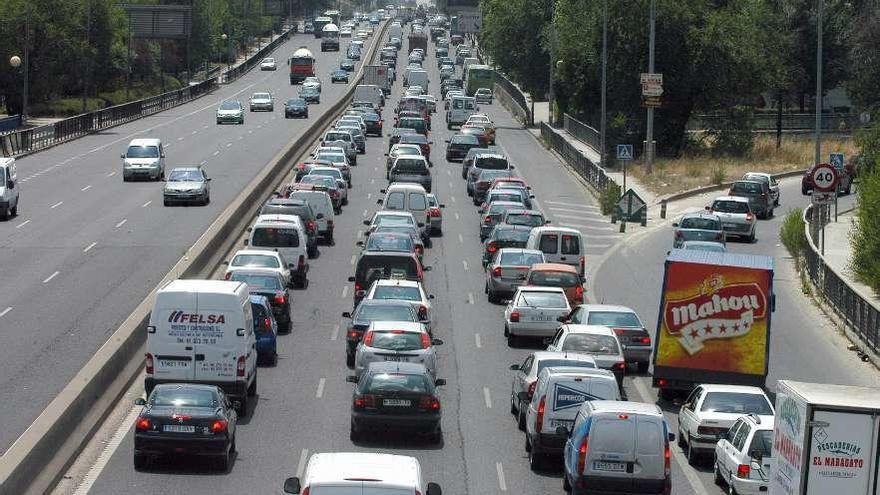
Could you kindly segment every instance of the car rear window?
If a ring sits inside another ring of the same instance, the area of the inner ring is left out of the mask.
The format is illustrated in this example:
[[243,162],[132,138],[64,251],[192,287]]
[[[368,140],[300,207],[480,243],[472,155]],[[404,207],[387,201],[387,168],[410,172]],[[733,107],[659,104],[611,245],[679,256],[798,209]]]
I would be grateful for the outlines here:
[[562,351],[572,351],[589,353],[593,354],[616,355],[620,353],[619,347],[615,338],[609,335],[579,334],[575,333],[566,336],[562,346]]
[[628,420],[623,420],[617,417],[601,417],[596,420],[590,429],[590,444],[597,446],[597,449],[603,453],[616,454],[631,454],[633,449],[634,437],[633,421],[636,417],[630,416]]
[[722,230],[718,221],[713,219],[696,217],[682,219],[680,223],[680,227],[686,229],[718,230]]
[[421,300],[421,291],[416,287],[384,286],[377,286],[372,296],[373,299],[388,300],[386,299],[396,300],[419,301]]
[[280,266],[278,259],[273,256],[250,254],[244,254],[240,255],[236,255],[233,259],[230,265],[240,267],[252,267],[275,268],[281,267]]
[[643,327],[635,313],[627,312],[599,311],[597,312],[589,312],[587,318],[586,324],[614,327]]
[[413,248],[413,243],[411,237],[404,235],[399,235],[375,233],[369,236],[367,243],[367,249],[377,251],[401,251],[410,252]]
[[240,272],[238,273],[233,273],[231,277],[231,281],[236,281],[245,282],[251,288],[261,290],[282,290],[281,284],[277,277],[273,276],[250,274],[245,274]]
[[761,184],[754,182],[735,182],[730,190],[737,193],[760,194],[762,192],[762,188]]
[[555,292],[531,291],[522,291],[516,304],[518,306],[525,306],[560,309],[568,307],[566,297],[563,293]]
[[520,225],[533,227],[540,226],[545,224],[545,219],[541,215],[525,214],[509,214],[506,218],[505,222],[511,225]]
[[255,247],[271,247],[269,248],[299,247],[300,243],[299,234],[296,229],[269,227],[255,227],[253,231],[251,245]]
[[512,242],[526,243],[530,234],[528,230],[505,228],[497,229],[494,235],[494,239],[499,241]]
[[397,159],[394,166],[394,171],[398,173],[402,173],[420,175],[429,175],[429,171],[424,161],[425,160],[409,159]]
[[529,253],[523,253],[509,252],[507,253],[503,253],[500,259],[500,264],[508,266],[531,266],[532,264],[544,262],[543,257],[537,254]]
[[[374,222],[377,226],[400,225],[413,225],[413,218],[409,216],[395,215],[378,215]],[[395,194],[403,194],[401,193],[392,193]]]
[[509,169],[509,163],[506,158],[498,157],[477,157],[475,161],[475,167],[481,169],[504,170]]
[[428,393],[430,390],[430,386],[426,377],[422,375],[416,375],[382,373],[371,375],[368,382],[365,387],[366,390],[376,392],[405,392]]
[[422,211],[427,209],[427,202],[425,194],[413,192],[409,194],[409,210]]
[[722,200],[713,202],[712,210],[724,213],[737,213],[741,214],[751,212],[748,203],[741,201],[736,201]]
[[426,136],[419,134],[402,134],[400,141],[401,143],[412,144],[427,144],[427,140]]
[[547,254],[556,254],[557,250],[558,239],[558,235],[554,234],[542,234],[539,245],[539,249],[543,252]]
[[558,287],[565,288],[580,285],[580,277],[574,273],[555,271],[547,271],[542,270],[533,272],[532,273],[530,279],[531,285]]
[[569,255],[576,255],[580,254],[580,237],[576,235],[566,234],[562,234],[561,249],[562,254]]
[[751,443],[747,452],[751,453],[752,452],[757,451],[761,453],[763,458],[769,458],[772,454],[771,448],[772,444],[773,434],[773,430],[757,430],[754,435]]
[[494,201],[506,201],[522,203],[523,199],[522,195],[515,193],[510,193],[504,192],[500,193],[496,192],[495,193],[491,193],[487,196],[486,201],[490,203]]
[[366,303],[360,303],[356,318],[360,320],[375,321],[416,321],[412,310],[407,303],[407,306],[383,305],[378,305]]
[[421,333],[415,332],[408,332],[396,330],[391,330],[387,331],[372,331],[372,340],[368,347],[380,349],[398,351],[412,351],[422,349],[422,342]]
[[595,369],[596,367],[594,363],[589,361],[556,359],[546,359],[538,362],[537,373],[538,375],[544,368],[551,367],[571,367],[590,368]]
[[460,134],[453,136],[451,140],[451,144],[460,144],[475,145],[479,144],[479,140],[476,136],[467,134]]
[[400,210],[404,209],[405,205],[405,193],[401,192],[391,192],[386,198],[384,208],[391,210]]
[[709,392],[703,402],[700,411],[709,412],[739,414],[744,414],[773,415],[773,411],[764,396],[756,394],[729,392]]
[[409,256],[382,255],[384,256],[366,256],[361,258],[357,268],[357,280],[365,280],[389,278],[393,276],[416,277],[418,272],[417,261]]
[[157,388],[150,398],[150,403],[155,406],[194,407],[215,407],[219,399],[216,393],[209,390],[193,389],[191,388],[164,387]]

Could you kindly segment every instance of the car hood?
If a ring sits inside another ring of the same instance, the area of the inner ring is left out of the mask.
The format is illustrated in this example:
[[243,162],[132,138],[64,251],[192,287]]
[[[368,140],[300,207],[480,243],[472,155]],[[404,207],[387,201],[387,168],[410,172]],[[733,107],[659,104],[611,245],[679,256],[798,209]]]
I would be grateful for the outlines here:
[[174,191],[187,191],[200,189],[204,187],[205,182],[197,181],[184,181],[180,182],[166,182],[165,186],[165,190]]

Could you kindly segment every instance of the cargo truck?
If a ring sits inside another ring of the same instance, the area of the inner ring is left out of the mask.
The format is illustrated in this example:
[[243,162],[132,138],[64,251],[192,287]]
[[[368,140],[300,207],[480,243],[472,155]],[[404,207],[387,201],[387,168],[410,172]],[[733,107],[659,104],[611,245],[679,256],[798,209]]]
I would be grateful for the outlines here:
[[415,49],[420,48],[427,53],[428,44],[428,40],[426,35],[422,32],[416,32],[409,34],[408,39],[407,54],[411,53]]
[[658,388],[661,398],[668,399],[676,392],[689,392],[696,384],[707,383],[764,386],[768,370],[771,318],[775,303],[773,291],[773,258],[767,256],[674,249],[666,257],[653,359],[653,385]]
[[878,442],[880,435],[880,388],[810,383],[782,380],[777,383],[776,410],[773,439],[769,495],[879,495],[878,472],[880,457]]
[[315,75],[314,67],[315,61],[314,57],[311,51],[304,46],[302,46],[293,53],[292,57],[287,61],[290,69],[290,84],[301,84],[307,77],[311,77]]
[[332,51],[339,51],[340,47],[339,37],[340,37],[339,29],[337,25],[331,23],[326,25],[322,28],[321,43],[321,52]]
[[362,84],[367,85],[374,85],[379,87],[386,96],[390,95],[391,87],[391,80],[389,79],[388,68],[384,65],[368,65],[364,67],[364,75]]

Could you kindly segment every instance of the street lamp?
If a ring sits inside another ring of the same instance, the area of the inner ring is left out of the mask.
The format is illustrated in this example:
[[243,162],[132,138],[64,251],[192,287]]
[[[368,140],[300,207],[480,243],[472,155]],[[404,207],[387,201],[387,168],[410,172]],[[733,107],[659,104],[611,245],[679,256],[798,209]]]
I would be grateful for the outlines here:
[[[230,56],[231,58],[231,50],[229,45],[227,43],[227,50],[226,54],[227,64],[227,73],[230,69],[231,65]],[[224,34],[221,34],[221,39],[225,42],[227,41],[229,37],[226,33],[222,33]]]
[[[28,87],[28,68],[27,57],[25,54],[24,69],[23,97],[21,115],[21,123],[22,125],[26,124],[27,120]],[[14,54],[9,60],[10,65],[17,70],[22,64],[22,58]]]

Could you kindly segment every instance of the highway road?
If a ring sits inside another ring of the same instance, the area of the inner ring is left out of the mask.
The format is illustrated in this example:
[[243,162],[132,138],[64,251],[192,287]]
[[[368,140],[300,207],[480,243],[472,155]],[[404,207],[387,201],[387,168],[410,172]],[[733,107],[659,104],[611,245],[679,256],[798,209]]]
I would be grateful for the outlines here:
[[[256,70],[202,98],[167,111],[64,144],[17,160],[22,189],[19,216],[0,224],[0,296],[0,359],[6,370],[0,382],[0,416],[6,418],[0,433],[0,452],[4,452],[177,261],[226,206],[284,145],[304,130],[318,114],[342,96],[347,85],[329,83],[329,72],[338,66],[338,52],[320,53],[319,41],[311,35],[298,34],[274,52],[280,66],[276,72]],[[131,138],[160,137],[167,148],[167,170],[175,166],[202,164],[212,178],[211,204],[205,207],[163,207],[161,182],[122,182],[120,157]],[[283,102],[297,94],[299,86],[289,86],[285,60],[297,47],[307,45],[317,57],[317,72],[324,82],[321,103],[311,108],[311,120],[283,118]],[[247,113],[244,126],[215,124],[214,113],[219,100],[236,98],[246,104],[252,92],[270,89],[276,96],[276,110],[271,113]]]
[[[562,493],[560,471],[531,472],[523,447],[524,437],[509,413],[510,363],[520,363],[533,348],[508,348],[503,335],[503,306],[488,303],[483,292],[484,277],[480,268],[479,215],[466,194],[459,164],[443,161],[444,141],[452,134],[444,127],[442,107],[435,115],[433,132],[434,190],[444,205],[444,233],[425,254],[426,264],[433,268],[426,276],[426,289],[433,295],[434,335],[446,342],[439,349],[439,375],[449,381],[441,391],[444,439],[441,445],[430,445],[396,434],[353,444],[348,436],[352,385],[345,382],[344,335],[346,322],[339,314],[351,309],[351,284],[347,281],[359,250],[355,244],[385,185],[383,152],[387,149],[386,138],[368,138],[367,153],[359,158],[349,204],[337,221],[337,242],[312,261],[309,290],[293,292],[293,333],[279,337],[279,362],[276,368],[261,368],[257,401],[239,429],[237,439],[239,453],[230,472],[222,474],[186,459],[157,465],[147,472],[132,469],[132,424],[138,410],[130,401],[143,394],[142,381],[138,379],[56,490],[57,494],[176,493],[278,493],[287,476],[301,475],[309,454],[332,451],[383,451],[417,456],[426,480],[439,482],[446,494]],[[595,201],[569,172],[498,104],[482,107],[498,125],[498,146],[517,166],[517,170],[533,187],[538,206],[555,224],[574,226],[583,232],[587,243],[588,277],[596,293],[587,295],[591,301],[626,304],[636,309],[649,326],[655,323],[663,256],[671,244],[669,223],[652,221],[647,228],[632,226],[625,236],[600,215]],[[772,376],[859,383],[877,379],[875,373],[848,356],[840,339],[828,337],[820,316],[794,292],[798,287],[775,235],[780,217],[762,223],[757,244],[731,246],[735,250],[751,250],[776,255],[778,304],[774,328]],[[673,447],[673,493],[679,495],[719,493],[704,470],[688,467],[677,447]],[[647,377],[627,376],[624,387],[630,400],[656,401]],[[783,192],[783,208],[802,201],[788,182]],[[424,66],[431,68],[432,92],[438,93],[436,65],[432,48]],[[402,88],[399,79],[383,114],[387,123]],[[696,198],[681,208],[699,208],[705,199]],[[814,365],[820,358],[828,367]],[[674,429],[674,413],[668,413]]]

